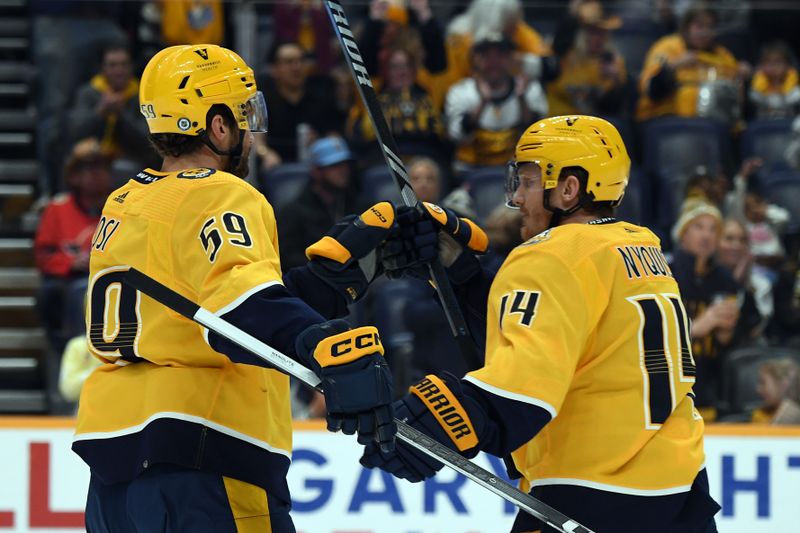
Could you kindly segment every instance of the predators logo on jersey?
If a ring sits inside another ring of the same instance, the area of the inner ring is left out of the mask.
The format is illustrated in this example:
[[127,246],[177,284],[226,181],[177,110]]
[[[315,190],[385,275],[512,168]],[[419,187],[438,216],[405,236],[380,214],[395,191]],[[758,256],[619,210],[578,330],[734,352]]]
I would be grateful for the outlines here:
[[554,228],[534,246],[522,245],[511,253],[494,280],[488,301],[486,366],[467,375],[466,380],[494,395],[523,402],[546,410],[553,418],[533,439],[512,453],[516,467],[532,485],[573,485],[633,495],[662,495],[688,491],[703,463],[703,425],[693,405],[694,364],[689,338],[688,322],[677,285],[663,259],[658,240],[648,229],[610,220],[602,224],[568,224]]
[[196,168],[198,169],[185,170],[177,173],[177,178],[192,179],[196,179],[205,178],[210,176],[217,172],[216,170],[208,168]]

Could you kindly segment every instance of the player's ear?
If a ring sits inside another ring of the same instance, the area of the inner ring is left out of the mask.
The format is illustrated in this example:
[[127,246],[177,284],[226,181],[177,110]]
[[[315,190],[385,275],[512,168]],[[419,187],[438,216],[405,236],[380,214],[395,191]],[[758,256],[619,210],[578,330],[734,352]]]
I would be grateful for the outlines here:
[[581,185],[579,180],[574,174],[570,174],[562,181],[561,194],[562,200],[566,206],[572,205],[580,196]]
[[218,145],[226,136],[230,135],[230,129],[226,123],[223,116],[217,113],[213,115],[208,126],[209,137],[215,141],[215,145]]

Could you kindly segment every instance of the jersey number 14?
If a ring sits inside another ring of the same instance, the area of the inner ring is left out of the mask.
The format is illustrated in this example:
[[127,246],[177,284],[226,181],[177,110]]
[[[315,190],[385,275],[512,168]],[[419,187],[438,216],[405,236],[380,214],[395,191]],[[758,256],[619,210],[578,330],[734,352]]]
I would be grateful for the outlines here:
[[[628,298],[636,307],[640,317],[638,341],[639,345],[639,360],[644,382],[644,415],[646,429],[659,429],[669,416],[680,399],[676,397],[676,383],[694,383],[696,372],[695,362],[692,355],[687,316],[681,300],[677,294],[663,293],[640,295]],[[671,332],[675,337],[675,341],[672,345],[677,347],[678,355],[671,352],[667,335]]]

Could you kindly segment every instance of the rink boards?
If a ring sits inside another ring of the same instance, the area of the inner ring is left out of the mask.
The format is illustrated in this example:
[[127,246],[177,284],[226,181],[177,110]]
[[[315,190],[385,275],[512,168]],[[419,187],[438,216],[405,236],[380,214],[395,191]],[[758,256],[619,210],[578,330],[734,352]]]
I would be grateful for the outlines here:
[[[315,423],[296,423],[293,465],[289,476],[294,502],[293,514],[299,533],[501,533],[508,530],[515,512],[500,499],[447,470],[422,484],[403,483],[379,471],[365,470],[358,465],[360,450],[352,438],[325,432],[322,425]],[[712,492],[723,508],[717,519],[721,533],[795,533],[800,530],[800,508],[796,496],[800,491],[800,428],[737,426],[708,426],[706,440],[707,466]],[[88,469],[70,450],[73,420],[64,418],[0,418],[0,449],[3,459],[0,477],[0,532],[81,532]],[[481,455],[477,462],[501,476],[505,473],[501,460]]]

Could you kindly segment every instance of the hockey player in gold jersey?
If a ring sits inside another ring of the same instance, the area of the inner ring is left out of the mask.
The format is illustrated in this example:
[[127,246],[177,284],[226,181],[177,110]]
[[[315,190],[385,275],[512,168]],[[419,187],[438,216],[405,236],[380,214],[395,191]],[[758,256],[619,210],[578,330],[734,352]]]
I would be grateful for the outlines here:
[[[288,377],[257,358],[145,296],[125,283],[126,270],[135,267],[315,370],[321,378],[327,402],[329,429],[357,435],[359,443],[374,442],[387,451],[393,448],[394,428],[391,405],[392,382],[375,327],[350,328],[344,320],[325,320],[343,315],[348,303],[360,297],[375,272],[368,259],[393,225],[394,211],[390,203],[377,204],[361,216],[344,219],[308,250],[309,265],[282,273],[274,212],[262,195],[243,180],[253,133],[266,128],[266,105],[249,68],[237,54],[215,45],[169,47],[152,58],[141,79],[140,102],[154,144],[164,159],[161,170],[145,169],[109,197],[92,242],[87,317],[89,350],[104,363],[87,380],[82,391],[73,448],[92,469],[86,514],[89,532],[293,532],[286,475],[291,458],[291,421]],[[354,346],[344,354],[335,351],[342,343]]]
[[[587,116],[545,118],[529,127],[519,139],[507,183],[509,205],[521,211],[524,243],[511,252],[486,291],[488,273],[475,269],[467,282],[475,288],[458,293],[472,295],[471,310],[486,305],[485,366],[459,379],[452,375],[428,376],[395,404],[397,416],[471,458],[481,450],[500,456],[509,455],[525,490],[598,533],[715,533],[714,514],[720,509],[709,495],[704,465],[703,422],[693,405],[694,366],[686,316],[676,283],[663,256],[658,238],[648,229],[612,218],[628,182],[630,160],[618,131],[605,120]],[[387,453],[369,444],[361,463],[416,482],[434,474],[441,466],[399,443],[395,451]],[[533,517],[520,512],[513,527],[514,532],[553,531]],[[471,255],[464,251],[454,264]]]

